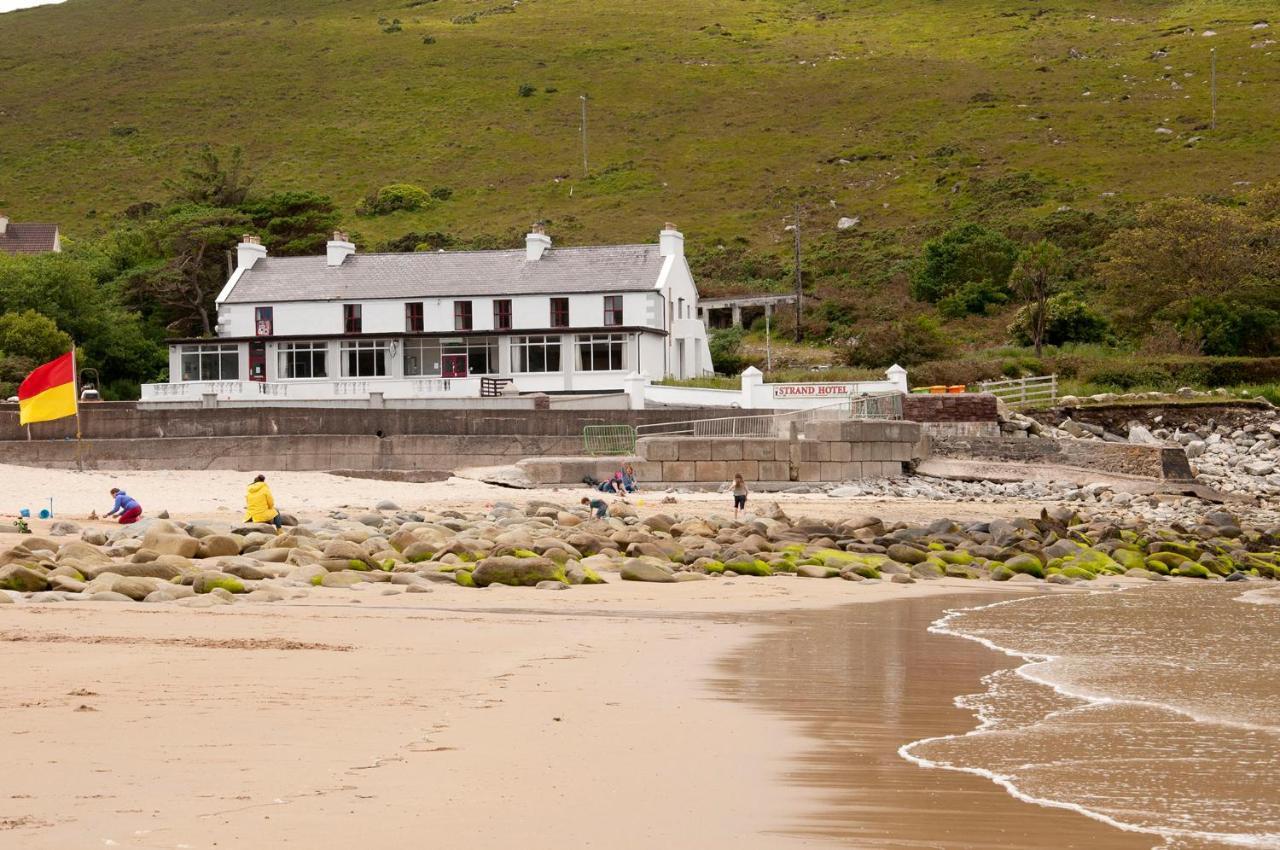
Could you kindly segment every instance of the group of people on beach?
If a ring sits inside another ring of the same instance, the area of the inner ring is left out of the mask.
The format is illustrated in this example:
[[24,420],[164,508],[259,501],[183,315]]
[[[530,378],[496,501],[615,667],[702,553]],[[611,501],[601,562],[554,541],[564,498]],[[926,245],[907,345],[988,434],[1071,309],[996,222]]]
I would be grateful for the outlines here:
[[[626,463],[612,476],[601,483],[589,478],[584,482],[603,493],[612,493],[619,497],[624,497],[629,493],[635,492],[637,485],[635,470],[631,463]],[[744,477],[741,473],[737,473],[729,486],[733,500],[735,520],[745,509],[749,490]],[[580,502],[598,517],[606,516],[608,509],[607,503],[599,497],[584,497]]]
[[[248,486],[246,494],[246,509],[243,521],[272,524],[279,530],[282,526],[282,514],[276,509],[273,495],[266,483],[264,475],[258,474]],[[134,524],[141,518],[143,511],[141,504],[121,488],[114,487],[109,491],[114,500],[112,508],[103,518],[117,518],[119,524]]]

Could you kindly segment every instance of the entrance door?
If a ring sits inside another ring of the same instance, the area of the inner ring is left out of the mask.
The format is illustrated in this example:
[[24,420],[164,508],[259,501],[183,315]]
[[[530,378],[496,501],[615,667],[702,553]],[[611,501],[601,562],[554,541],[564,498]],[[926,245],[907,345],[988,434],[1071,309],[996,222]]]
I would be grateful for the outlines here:
[[265,370],[266,357],[265,352],[265,342],[261,341],[251,341],[249,347],[249,379],[253,381],[262,382],[266,381]]
[[441,376],[447,378],[464,378],[468,377],[468,359],[466,354],[447,354],[442,356],[441,361]]

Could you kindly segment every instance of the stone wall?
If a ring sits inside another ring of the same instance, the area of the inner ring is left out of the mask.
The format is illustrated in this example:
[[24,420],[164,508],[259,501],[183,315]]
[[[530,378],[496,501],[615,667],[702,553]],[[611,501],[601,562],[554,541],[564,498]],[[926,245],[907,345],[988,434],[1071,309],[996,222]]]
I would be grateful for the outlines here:
[[939,394],[913,394],[903,396],[903,420],[923,423],[997,423],[997,404],[995,396],[988,393]]
[[[512,464],[525,457],[573,454],[582,451],[581,437],[532,435],[472,436],[407,435],[382,438],[364,435],[294,435],[184,438],[88,439],[82,443],[85,469],[223,469],[247,471],[293,470],[300,471],[361,470],[366,471],[451,472],[464,467]],[[76,444],[73,440],[0,442],[0,463],[57,468],[76,467]]]
[[[584,426],[605,424],[636,425],[724,417],[725,410],[489,410],[460,408],[444,410],[348,409],[322,408],[276,408],[272,407],[165,410],[139,408],[133,402],[107,402],[82,405],[81,419],[84,438],[117,439],[144,437],[235,437],[301,435],[365,435],[373,437],[411,435],[489,435],[580,436]],[[34,441],[62,440],[75,437],[74,418],[31,425]],[[0,441],[26,441],[26,430],[19,425],[17,404],[0,404]]]
[[749,482],[777,485],[789,482],[834,482],[904,475],[905,465],[917,458],[922,433],[917,422],[841,421],[807,423],[802,439],[757,438],[653,437],[641,439],[636,448],[641,460],[636,469],[641,481],[658,481],[671,484],[711,484],[727,482],[739,473]]
[[1056,464],[1113,473],[1176,481],[1191,481],[1194,477],[1183,448],[1083,440],[1056,440],[1025,438],[953,438],[935,440],[932,454],[943,457],[1043,464]]

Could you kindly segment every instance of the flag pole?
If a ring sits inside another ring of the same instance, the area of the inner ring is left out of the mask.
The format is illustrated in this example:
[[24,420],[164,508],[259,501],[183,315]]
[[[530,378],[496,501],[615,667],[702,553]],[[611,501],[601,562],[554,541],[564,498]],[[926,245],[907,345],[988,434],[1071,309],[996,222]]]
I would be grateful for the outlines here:
[[73,384],[75,408],[76,432],[76,464],[78,472],[83,472],[82,441],[82,434],[79,401],[79,388],[78,367],[75,354],[76,348],[73,340],[71,354],[73,373]]

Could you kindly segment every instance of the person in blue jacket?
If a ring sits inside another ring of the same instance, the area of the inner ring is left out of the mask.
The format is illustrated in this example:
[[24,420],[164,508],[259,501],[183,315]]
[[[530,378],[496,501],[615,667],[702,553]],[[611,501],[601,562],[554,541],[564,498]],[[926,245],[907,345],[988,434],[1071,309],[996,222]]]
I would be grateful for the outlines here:
[[137,522],[142,513],[142,505],[124,491],[118,488],[112,488],[110,492],[114,499],[113,509],[104,516],[113,517],[119,514],[119,524],[131,524]]

